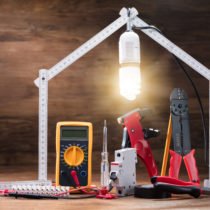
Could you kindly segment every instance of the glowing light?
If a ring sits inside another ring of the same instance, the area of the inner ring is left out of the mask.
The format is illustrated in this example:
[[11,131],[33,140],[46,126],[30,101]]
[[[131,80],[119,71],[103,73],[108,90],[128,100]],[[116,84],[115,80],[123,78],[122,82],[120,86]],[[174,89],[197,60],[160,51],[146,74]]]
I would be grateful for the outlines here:
[[131,31],[126,31],[120,36],[119,45],[119,61],[120,65],[119,74],[119,78],[120,94],[124,97],[129,100],[134,100],[138,94],[140,94],[141,83],[140,64],[140,42],[139,37],[135,32]]
[[129,100],[135,100],[137,95],[140,94],[141,83],[141,79],[140,70],[138,67],[128,66],[126,67],[121,67],[119,70],[119,77],[120,93],[122,96]]

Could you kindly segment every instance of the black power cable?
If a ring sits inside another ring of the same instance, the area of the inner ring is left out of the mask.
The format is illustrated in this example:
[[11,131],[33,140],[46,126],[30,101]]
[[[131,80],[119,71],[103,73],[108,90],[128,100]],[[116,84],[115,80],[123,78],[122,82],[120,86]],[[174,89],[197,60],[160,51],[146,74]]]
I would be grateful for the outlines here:
[[[203,107],[201,99],[195,84],[187,71],[181,62],[177,57],[177,56],[172,53],[170,53],[173,57],[178,65],[182,70],[185,74],[189,81],[194,91],[197,98],[200,110],[201,117],[203,130],[204,142],[205,157],[204,157],[206,165],[207,163],[208,165],[208,149],[207,151],[208,145],[208,140],[206,126],[205,120],[205,116]],[[133,27],[136,29],[143,30],[152,29],[156,31],[162,35],[164,35],[157,27],[153,26],[147,26],[143,27]]]
[[183,65],[177,57],[173,54],[172,54],[177,63],[181,68],[185,74],[192,86],[196,95],[199,105],[201,115],[203,131],[204,141],[205,157],[204,156],[205,160],[205,163],[208,164],[208,142],[206,126],[205,117],[204,111],[201,99],[197,89],[195,85],[195,84],[187,71],[184,67]]

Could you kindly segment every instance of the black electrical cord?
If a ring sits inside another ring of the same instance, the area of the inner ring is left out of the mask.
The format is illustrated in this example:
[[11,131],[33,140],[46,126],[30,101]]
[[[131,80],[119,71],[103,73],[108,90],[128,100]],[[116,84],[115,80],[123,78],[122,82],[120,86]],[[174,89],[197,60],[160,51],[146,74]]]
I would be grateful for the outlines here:
[[[189,81],[194,91],[197,98],[200,110],[202,123],[203,130],[204,142],[205,157],[204,158],[207,165],[208,163],[208,152],[207,148],[208,144],[207,132],[206,128],[205,117],[204,111],[201,99],[197,89],[195,85],[195,84],[185,68],[177,57],[172,52],[171,54],[175,60],[178,65],[182,70],[185,74]],[[144,30],[148,29],[152,29],[158,32],[162,35],[164,34],[156,27],[154,26],[146,26],[144,27],[134,27],[135,29]]]
[[193,88],[197,98],[199,105],[201,115],[203,131],[204,141],[205,155],[204,159],[205,157],[205,163],[208,164],[208,142],[206,126],[205,117],[204,111],[201,99],[197,89],[194,82],[193,81],[189,74],[186,70],[183,65],[177,57],[173,54],[172,54],[177,63],[181,68],[190,82]]
[[154,26],[150,25],[151,26],[137,27],[136,26],[132,28],[136,29],[141,30],[149,29],[152,29],[158,32],[163,35],[163,32],[162,34],[161,30]]
[[9,193],[8,196],[17,198],[21,198],[38,199],[78,199],[95,198],[96,196],[96,194],[92,194],[91,196],[91,194],[87,195],[89,194],[81,195],[75,195],[61,196],[57,196],[46,194],[34,194],[24,193],[26,194],[22,193],[14,192],[13,193]]

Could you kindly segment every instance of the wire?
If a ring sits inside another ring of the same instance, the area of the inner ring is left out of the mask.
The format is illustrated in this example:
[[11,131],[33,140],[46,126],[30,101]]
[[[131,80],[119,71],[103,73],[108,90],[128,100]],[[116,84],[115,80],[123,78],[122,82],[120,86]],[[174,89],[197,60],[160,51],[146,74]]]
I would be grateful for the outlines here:
[[97,196],[95,195],[88,195],[84,194],[86,195],[78,195],[74,196],[70,195],[72,196],[61,197],[61,199],[81,199],[94,198]]
[[184,67],[178,58],[173,54],[172,54],[174,58],[177,63],[181,68],[190,82],[193,88],[197,98],[199,105],[201,115],[203,131],[204,141],[205,155],[204,157],[206,165],[208,162],[208,149],[207,151],[208,141],[207,136],[206,125],[204,117],[205,116],[203,107],[201,99],[197,89],[192,79],[189,74]]
[[90,187],[84,186],[86,187],[80,187],[73,189],[69,190],[69,192],[64,192],[57,194],[54,195],[57,196],[62,196],[69,193],[71,194],[72,193],[76,193],[81,192],[88,195],[92,195],[96,196],[98,194],[99,190],[98,188],[94,187]]
[[[170,52],[170,53],[173,57],[178,65],[182,70],[185,74],[189,81],[194,91],[197,98],[200,110],[201,117],[203,130],[204,141],[204,145],[205,155],[204,154],[205,163],[208,164],[208,152],[207,148],[208,144],[207,132],[206,128],[205,117],[204,111],[201,99],[197,89],[195,85],[195,84],[185,68],[184,67],[178,58],[174,54]],[[136,29],[143,30],[152,29],[158,32],[162,35],[163,35],[162,31],[156,27],[154,26],[146,26],[144,27],[133,27]]]
[[[56,194],[51,194],[48,192],[44,193],[42,192],[38,193],[29,191],[22,191],[8,190],[0,191],[1,193],[0,195],[7,196],[12,196],[16,198],[21,197],[25,198],[42,199],[77,199],[94,198],[99,193],[99,189],[95,187],[89,187],[85,186],[87,187],[82,187],[63,192]],[[78,192],[82,192],[84,194],[76,194]],[[70,194],[72,193],[74,192],[76,193],[74,195]]]
[[155,30],[161,34],[163,35],[160,29],[154,26],[150,25],[151,26],[139,27],[133,27],[136,29],[140,30],[151,29]]

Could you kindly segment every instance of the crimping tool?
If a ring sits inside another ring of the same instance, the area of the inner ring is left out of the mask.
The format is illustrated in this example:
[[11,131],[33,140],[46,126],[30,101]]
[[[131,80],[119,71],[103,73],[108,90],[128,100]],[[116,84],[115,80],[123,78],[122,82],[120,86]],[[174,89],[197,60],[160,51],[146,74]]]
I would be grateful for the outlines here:
[[172,119],[172,134],[174,150],[170,150],[171,157],[170,162],[169,175],[170,177],[179,178],[179,172],[181,164],[182,158],[182,156],[186,167],[189,178],[192,183],[200,183],[200,181],[196,164],[196,161],[194,157],[195,149],[191,149],[190,132],[189,124],[188,103],[188,97],[186,93],[183,89],[177,88],[175,88],[172,92],[170,98],[170,108]]
[[[187,187],[200,186],[200,181],[197,168],[196,161],[194,156],[195,152],[195,149],[191,149],[190,132],[189,124],[188,101],[188,97],[186,93],[183,89],[179,88],[175,88],[172,92],[170,96],[170,108],[172,123],[172,132],[173,146],[174,150],[170,150],[170,154],[171,156],[170,161],[169,176],[161,176],[153,177],[151,180],[155,185],[159,189],[165,190],[167,187],[168,191],[175,189],[182,191],[183,187]],[[179,175],[182,159],[183,159],[189,177],[189,181],[187,182],[179,180]],[[168,186],[165,184],[169,184]]]

